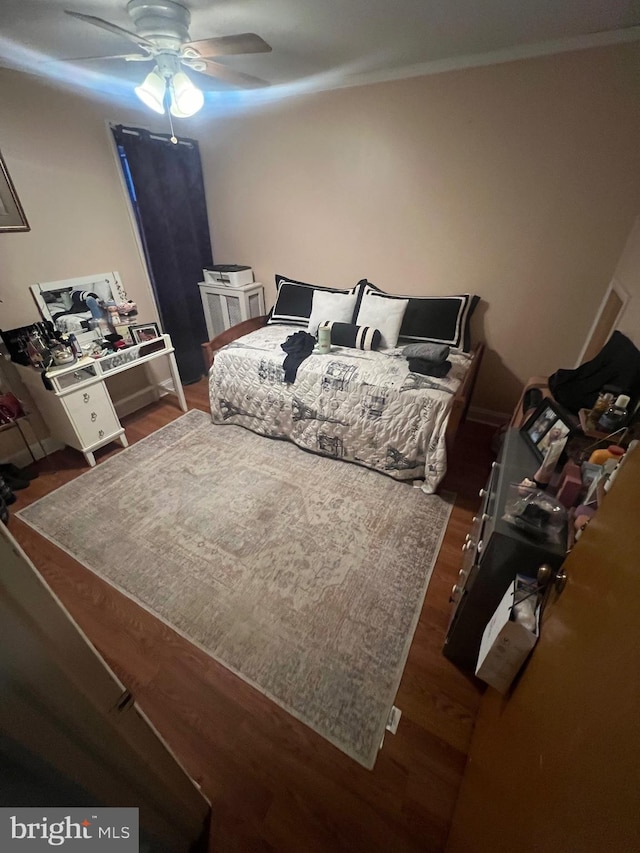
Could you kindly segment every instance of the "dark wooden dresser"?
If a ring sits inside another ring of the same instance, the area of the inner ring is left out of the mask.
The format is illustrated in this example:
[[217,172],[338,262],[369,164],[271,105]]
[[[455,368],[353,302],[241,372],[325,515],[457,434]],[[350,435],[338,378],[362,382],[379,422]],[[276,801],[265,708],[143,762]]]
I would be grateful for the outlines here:
[[560,567],[566,553],[566,546],[537,542],[503,520],[510,485],[533,475],[540,463],[517,429],[508,429],[498,460],[493,465],[487,485],[479,492],[483,502],[463,548],[462,564],[457,581],[451,592],[452,613],[443,651],[444,655],[460,668],[474,673],[483,632],[511,582],[517,574],[535,578],[540,565],[547,564],[554,568]]

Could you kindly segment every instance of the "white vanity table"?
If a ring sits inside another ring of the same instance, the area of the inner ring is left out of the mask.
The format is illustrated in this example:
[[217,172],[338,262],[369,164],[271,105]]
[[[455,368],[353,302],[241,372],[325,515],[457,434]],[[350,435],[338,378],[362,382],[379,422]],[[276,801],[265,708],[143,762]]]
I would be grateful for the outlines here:
[[117,415],[105,381],[110,376],[162,357],[168,359],[174,391],[183,411],[188,411],[178,372],[170,335],[162,335],[157,339],[120,350],[99,359],[85,357],[72,364],[50,369],[46,374],[52,385],[52,391],[45,388],[40,373],[32,368],[16,365],[22,379],[54,438],[82,452],[89,465],[95,466],[94,451],[116,439],[125,447],[129,444]]

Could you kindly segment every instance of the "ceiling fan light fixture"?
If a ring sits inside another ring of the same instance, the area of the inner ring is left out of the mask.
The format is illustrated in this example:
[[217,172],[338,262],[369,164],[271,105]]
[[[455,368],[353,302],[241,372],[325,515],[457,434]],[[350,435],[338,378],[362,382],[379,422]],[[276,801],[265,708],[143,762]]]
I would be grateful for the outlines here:
[[179,71],[173,75],[170,85],[171,95],[171,101],[170,110],[173,115],[177,117],[184,118],[192,116],[201,109],[204,103],[204,96],[201,90],[197,88],[184,72]]
[[166,82],[164,77],[155,69],[149,73],[141,85],[134,89],[136,94],[144,104],[159,114],[165,114],[165,109],[164,103],[166,88]]

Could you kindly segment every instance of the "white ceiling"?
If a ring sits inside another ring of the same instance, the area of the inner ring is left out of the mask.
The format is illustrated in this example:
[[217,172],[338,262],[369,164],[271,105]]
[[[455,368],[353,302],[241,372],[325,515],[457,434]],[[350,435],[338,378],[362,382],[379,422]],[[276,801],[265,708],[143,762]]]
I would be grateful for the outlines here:
[[[274,49],[267,54],[223,58],[222,63],[280,85],[324,89],[500,61],[640,38],[640,0],[421,0],[197,0],[183,0],[193,14],[190,33],[193,40],[248,31],[259,33]],[[79,56],[130,53],[133,46],[127,40],[63,14],[64,8],[98,16],[131,30],[134,26],[126,11],[126,0],[0,0],[2,23],[0,41],[0,64],[76,80],[79,84],[100,87],[100,73],[118,79],[140,80],[148,65],[118,61],[78,65],[44,64],[47,59]]]

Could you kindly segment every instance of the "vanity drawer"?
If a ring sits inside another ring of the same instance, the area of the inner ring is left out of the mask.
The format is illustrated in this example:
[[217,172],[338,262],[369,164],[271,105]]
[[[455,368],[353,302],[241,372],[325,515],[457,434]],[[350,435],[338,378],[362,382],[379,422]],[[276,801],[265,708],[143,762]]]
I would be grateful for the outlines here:
[[72,419],[81,440],[83,447],[91,447],[102,441],[121,434],[123,430],[119,422],[111,412],[101,418],[92,419],[92,416],[97,412],[93,411],[86,413],[85,417],[81,417],[76,414],[72,414]]
[[58,385],[61,390],[91,379],[95,379],[97,372],[95,365],[90,364],[59,375],[52,377],[54,383]]
[[81,439],[84,446],[92,446],[108,437],[121,432],[122,428],[103,384],[91,385],[86,391],[80,390],[64,398],[66,409]]
[[96,411],[96,413],[104,411],[112,412],[113,407],[105,387],[102,383],[94,383],[83,390],[81,389],[63,396],[64,404],[71,415],[76,413],[82,418],[87,411]]

